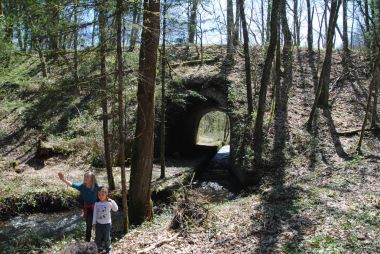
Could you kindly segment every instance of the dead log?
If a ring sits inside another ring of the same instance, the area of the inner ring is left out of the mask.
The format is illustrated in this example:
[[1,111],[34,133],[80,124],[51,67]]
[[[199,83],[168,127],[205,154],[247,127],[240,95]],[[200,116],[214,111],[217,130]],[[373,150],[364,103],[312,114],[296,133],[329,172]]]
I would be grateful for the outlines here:
[[174,68],[182,66],[194,66],[204,64],[213,64],[219,61],[220,59],[220,57],[214,57],[216,58],[207,59],[203,59],[203,61],[199,59],[197,60],[193,60],[177,63],[175,63],[171,64],[171,67]]
[[[356,130],[351,130],[338,132],[336,133],[340,136],[351,136],[359,134],[361,131],[361,129],[354,129]],[[368,129],[364,129],[364,131],[380,131],[380,128],[366,128]]]

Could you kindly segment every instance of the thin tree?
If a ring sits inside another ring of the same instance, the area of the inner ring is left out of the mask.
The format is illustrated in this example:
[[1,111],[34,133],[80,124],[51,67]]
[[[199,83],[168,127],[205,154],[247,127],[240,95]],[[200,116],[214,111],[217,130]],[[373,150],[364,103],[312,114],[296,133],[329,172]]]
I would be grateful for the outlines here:
[[109,99],[107,84],[106,56],[107,49],[106,28],[106,5],[105,7],[106,0],[99,0],[98,5],[99,31],[100,63],[101,79],[100,77],[102,101],[101,99],[102,113],[103,133],[104,149],[104,153],[105,163],[109,188],[111,190],[115,190],[115,186],[113,174],[112,169],[112,163],[110,147],[110,139],[108,125],[109,116],[108,109],[108,97]]
[[132,21],[132,25],[131,34],[130,43],[128,51],[132,52],[135,48],[139,31],[140,29],[140,25],[141,13],[140,9],[141,5],[141,0],[134,0],[133,2]]
[[233,28],[234,24],[233,17],[233,7],[232,0],[227,0],[227,59],[228,61],[232,61],[233,59],[233,54],[234,50],[233,43]]
[[238,5],[240,9],[240,18],[242,22],[244,46],[245,69],[246,81],[247,96],[248,112],[248,116],[251,117],[253,112],[253,108],[252,89],[251,66],[250,58],[249,41],[248,31],[245,14],[244,0],[238,0]]
[[78,9],[80,0],[74,0],[74,6],[73,10],[74,14],[74,33],[73,37],[74,57],[74,79],[76,86],[78,83],[78,78],[79,80],[78,73],[78,37],[79,33],[78,14],[79,10]]
[[144,220],[152,218],[152,211],[151,194],[150,190],[152,174],[153,160],[154,132],[154,123],[155,119],[154,104],[156,77],[157,53],[159,43],[160,31],[160,4],[159,0],[144,0],[144,6],[143,29],[141,39],[140,55],[139,60],[137,102],[138,100],[137,115],[137,119],[132,159],[130,183],[130,219],[133,224],[141,224]]
[[196,36],[197,20],[197,11],[199,3],[199,0],[192,0],[190,1],[191,5],[190,16],[188,27],[188,32],[189,36],[188,41],[189,43],[194,44]]
[[326,108],[328,107],[329,93],[329,89],[331,66],[331,61],[333,44],[333,40],[335,33],[335,29],[338,16],[339,8],[341,4],[341,0],[332,0],[331,4],[330,13],[329,24],[327,34],[327,43],[325,56],[320,75],[318,85],[316,92],[315,98],[309,118],[306,124],[307,128],[311,129],[316,109],[318,105]]
[[267,50],[260,84],[259,99],[256,119],[254,127],[253,142],[254,146],[255,158],[256,162],[260,163],[262,159],[263,141],[263,135],[264,137],[263,129],[264,117],[266,102],[266,98],[268,86],[270,79],[270,73],[272,68],[272,64],[274,57],[277,41],[277,27],[279,8],[281,0],[273,1],[272,6],[271,12],[270,27],[270,36],[269,45]]
[[167,0],[164,0],[163,5],[163,20],[162,33],[163,39],[162,37],[161,56],[161,108],[160,137],[160,159],[161,167],[160,178],[165,178],[165,130],[166,124],[165,126],[166,116],[166,93],[165,89],[166,83],[165,85],[166,71],[166,43],[167,21],[167,11],[168,7],[167,4]]
[[310,0],[306,0],[307,6],[307,25],[308,23],[307,36],[308,50],[311,54],[313,51],[313,22],[314,6],[312,9],[311,6]]
[[342,0],[343,14],[343,29],[342,33],[343,51],[343,62],[345,70],[346,71],[348,71],[349,57],[348,37],[348,33],[347,12],[347,0]]
[[124,8],[123,7],[123,0],[117,0],[116,5],[116,14],[115,18],[117,37],[116,41],[117,45],[116,53],[117,67],[117,78],[118,104],[118,108],[119,124],[118,122],[119,130],[119,159],[121,174],[122,199],[123,209],[123,229],[124,233],[128,233],[129,219],[128,215],[127,192],[126,183],[125,160],[125,137],[124,133],[125,129],[124,122],[124,109],[125,111],[124,102],[124,98],[123,93],[124,87],[123,70],[122,31],[122,17]]

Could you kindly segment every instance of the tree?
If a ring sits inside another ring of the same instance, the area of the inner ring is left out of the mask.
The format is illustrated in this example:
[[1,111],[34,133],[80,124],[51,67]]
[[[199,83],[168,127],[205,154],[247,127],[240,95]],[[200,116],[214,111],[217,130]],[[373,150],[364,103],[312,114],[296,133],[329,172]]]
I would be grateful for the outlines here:
[[252,90],[251,69],[249,45],[249,39],[247,25],[245,16],[244,5],[244,0],[238,0],[238,5],[240,9],[240,16],[242,23],[243,34],[244,46],[245,68],[246,82],[247,95],[248,113],[248,115],[250,119],[253,112]]
[[79,31],[78,26],[79,26],[78,21],[78,14],[79,10],[78,9],[80,1],[81,0],[74,0],[74,36],[73,34],[74,40],[74,46],[73,44],[74,50],[74,80],[77,85],[78,83],[78,78],[79,80],[78,73],[78,29]]
[[166,83],[165,85],[166,71],[166,43],[167,21],[167,11],[168,7],[167,4],[167,0],[164,0],[163,7],[163,26],[162,31],[163,39],[162,37],[161,58],[161,108],[160,137],[160,157],[161,169],[160,178],[165,178],[165,130],[166,124],[165,126],[166,116],[166,93],[165,89]]
[[275,158],[281,163],[283,159],[283,150],[285,146],[285,143],[288,138],[288,128],[287,124],[288,112],[288,98],[289,90],[292,84],[293,79],[292,66],[293,61],[292,42],[292,37],[288,22],[286,15],[286,1],[282,1],[280,9],[281,25],[284,38],[284,44],[282,52],[282,62],[284,69],[283,77],[283,81],[278,83],[278,85],[275,90],[275,127],[274,148]]
[[313,51],[313,21],[314,7],[311,11],[311,5],[310,0],[306,0],[307,6],[307,24],[308,22],[307,36],[308,50],[311,54]]
[[133,9],[132,13],[133,17],[132,23],[131,36],[130,42],[129,51],[134,51],[136,44],[138,35],[140,28],[141,10],[140,12],[141,2],[140,0],[134,0],[133,5]]
[[101,86],[101,93],[102,99],[101,103],[102,109],[103,136],[104,146],[104,155],[107,173],[108,184],[110,190],[115,190],[115,186],[112,169],[112,163],[110,147],[110,140],[108,126],[108,121],[109,117],[108,110],[108,96],[107,82],[106,59],[107,46],[106,31],[106,11],[105,0],[98,0],[98,6],[99,16],[98,14],[99,22],[99,26],[100,60],[101,76],[100,80]]
[[270,73],[272,68],[272,64],[275,52],[277,41],[277,27],[279,7],[282,0],[274,1],[273,0],[271,12],[270,27],[270,38],[263,69],[262,76],[260,83],[259,99],[256,119],[255,121],[253,138],[255,157],[256,162],[260,163],[262,159],[263,135],[264,135],[263,130],[264,114],[265,112],[266,98],[268,86],[270,79]]
[[233,43],[233,28],[234,24],[233,17],[233,7],[232,0],[227,0],[227,61],[232,61],[233,59],[233,54],[234,50]]
[[189,37],[188,42],[194,45],[196,32],[197,24],[197,11],[199,3],[199,0],[190,0],[191,7],[190,16],[188,27],[188,31]]
[[348,71],[348,60],[349,56],[348,39],[348,32],[347,13],[347,0],[342,0],[343,14],[343,30],[342,34],[343,50],[343,62],[345,70],[346,71]]
[[331,66],[331,62],[333,43],[333,39],[335,34],[335,30],[336,24],[338,17],[339,8],[341,4],[341,0],[332,0],[331,4],[330,13],[329,24],[327,34],[327,42],[326,51],[322,68],[319,79],[318,86],[316,92],[315,98],[309,118],[306,125],[308,129],[311,129],[314,116],[317,106],[319,105],[326,108],[328,107],[329,95],[329,89]]
[[124,133],[125,129],[124,122],[124,102],[123,91],[124,87],[123,72],[122,39],[122,26],[123,4],[123,0],[117,0],[116,5],[116,13],[115,18],[117,37],[117,49],[116,53],[117,65],[117,74],[118,96],[118,100],[119,132],[119,159],[121,174],[122,197],[123,209],[123,227],[124,233],[128,233],[129,220],[128,215],[127,192],[126,183],[125,160],[125,137]]
[[152,174],[153,161],[154,129],[154,119],[155,121],[154,105],[157,57],[157,51],[159,43],[160,29],[160,4],[159,0],[144,0],[143,32],[142,30],[140,53],[139,62],[137,99],[138,103],[137,112],[137,119],[132,159],[130,183],[130,221],[135,224],[140,224],[146,219],[152,218],[152,208],[150,194],[150,189]]

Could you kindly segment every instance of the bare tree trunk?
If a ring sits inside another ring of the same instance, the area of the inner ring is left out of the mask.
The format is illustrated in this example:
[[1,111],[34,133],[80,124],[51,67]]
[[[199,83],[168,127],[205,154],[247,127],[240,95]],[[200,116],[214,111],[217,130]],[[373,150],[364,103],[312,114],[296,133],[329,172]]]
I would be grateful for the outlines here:
[[107,47],[106,30],[106,19],[105,0],[101,0],[98,2],[99,20],[99,27],[100,59],[101,77],[100,81],[101,85],[101,90],[102,102],[101,100],[103,119],[102,118],[103,128],[104,152],[108,183],[110,190],[115,190],[115,186],[112,167],[112,163],[110,147],[110,141],[108,125],[109,114],[108,113],[108,97],[109,99],[107,84],[106,58]]
[[280,9],[281,22],[282,32],[284,36],[284,42],[282,60],[283,65],[284,69],[283,81],[276,87],[275,101],[275,127],[274,148],[275,158],[279,163],[283,163],[284,157],[283,150],[288,139],[288,126],[287,122],[288,114],[288,100],[289,90],[292,84],[293,79],[292,66],[293,62],[292,41],[292,37],[288,22],[286,15],[286,1],[282,1]]
[[368,33],[370,30],[370,24],[369,17],[370,19],[369,8],[368,0],[364,0],[364,8],[365,16],[364,14],[365,18],[364,16],[365,22],[365,31]]
[[260,7],[261,11],[261,44],[263,45],[265,42],[265,35],[266,35],[265,31],[264,14],[264,0],[260,0],[262,1],[259,3],[261,3]]
[[247,95],[248,113],[249,118],[251,118],[253,111],[252,90],[251,66],[250,58],[249,43],[248,29],[247,26],[245,14],[244,0],[238,0],[238,5],[240,9],[240,16],[242,23],[243,34],[244,46],[245,68],[246,82]]
[[372,92],[373,94],[374,87],[379,78],[379,72],[380,72],[379,68],[380,54],[380,50],[378,50],[378,54],[375,61],[373,69],[373,76],[369,86],[368,96],[366,110],[364,119],[362,125],[359,141],[356,150],[360,152],[364,135],[365,129],[370,112],[371,104]]
[[200,0],[191,0],[191,7],[189,25],[188,29],[189,39],[188,43],[194,44],[195,40],[197,24],[197,12],[199,1]]
[[133,7],[133,17],[130,42],[129,50],[127,50],[131,52],[134,51],[136,44],[139,31],[140,21],[141,17],[141,13],[140,8],[141,4],[140,0],[134,0]]
[[341,0],[332,0],[331,4],[330,13],[329,24],[327,38],[327,46],[324,61],[322,67],[321,73],[319,79],[316,95],[309,118],[307,122],[307,128],[311,129],[312,124],[317,106],[319,105],[326,108],[328,107],[329,95],[329,89],[331,66],[331,60],[333,44],[333,39],[335,34],[335,30],[336,24],[338,17],[339,8],[341,4]]
[[343,62],[345,70],[346,71],[348,71],[349,57],[348,38],[348,33],[347,14],[347,0],[342,0],[343,12],[343,30],[342,34],[343,48]]
[[74,79],[76,86],[77,86],[79,78],[78,75],[78,29],[78,13],[79,1],[81,0],[74,0],[74,10],[73,8],[74,14],[74,46],[73,44],[74,48]]
[[311,54],[313,51],[313,20],[314,6],[312,9],[310,2],[310,0],[306,0],[307,6],[307,21],[308,25],[307,36],[308,50]]
[[232,61],[233,59],[233,54],[234,50],[233,43],[233,28],[234,24],[233,17],[233,7],[232,0],[227,0],[227,57],[228,61]]
[[121,175],[122,198],[123,208],[123,229],[124,233],[128,233],[129,221],[128,213],[127,194],[126,182],[125,159],[125,137],[124,133],[125,129],[124,122],[124,96],[123,98],[124,82],[123,78],[124,74],[123,72],[122,39],[122,17],[124,8],[123,7],[123,0],[117,0],[116,5],[116,14],[115,19],[117,34],[117,50],[116,54],[117,64],[118,103],[119,129],[119,156]]
[[298,12],[299,3],[298,0],[293,0],[294,4],[293,11],[293,23],[294,35],[295,45],[299,47],[300,45],[300,28]]
[[151,219],[153,215],[150,192],[153,162],[154,128],[154,104],[156,77],[157,51],[159,43],[160,29],[160,4],[159,0],[144,0],[144,12],[143,27],[140,51],[139,63],[137,100],[138,104],[137,113],[136,134],[132,159],[130,186],[130,220],[135,224],[139,224],[147,219]]
[[235,19],[234,30],[233,41],[234,47],[238,46],[239,44],[240,26],[241,19],[240,16],[240,1],[238,0],[236,2]]
[[160,134],[160,157],[161,169],[160,178],[165,178],[165,139],[166,139],[165,135],[165,131],[166,123],[165,125],[166,117],[166,93],[165,89],[166,83],[165,85],[166,67],[166,40],[167,18],[167,0],[164,0],[163,5],[163,25],[162,32],[163,36],[162,40],[161,61],[161,111]]
[[264,136],[263,129],[264,117],[266,101],[267,90],[270,78],[270,73],[272,68],[272,64],[275,52],[277,41],[277,27],[279,8],[281,0],[273,1],[271,13],[270,28],[270,39],[269,44],[266,55],[260,87],[259,98],[257,113],[254,129],[254,133],[253,137],[254,144],[255,160],[260,163],[262,159],[263,141],[264,141],[263,136]]

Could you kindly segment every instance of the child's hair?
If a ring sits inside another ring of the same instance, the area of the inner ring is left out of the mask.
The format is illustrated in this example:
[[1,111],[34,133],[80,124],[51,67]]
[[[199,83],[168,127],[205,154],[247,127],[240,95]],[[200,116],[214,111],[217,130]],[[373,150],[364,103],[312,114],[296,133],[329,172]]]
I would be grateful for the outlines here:
[[105,186],[102,186],[100,187],[98,192],[100,192],[104,191],[108,193],[109,193],[109,189]]
[[96,178],[94,173],[92,172],[87,172],[84,174],[84,178],[87,176],[91,177],[92,183],[91,189],[93,190],[97,184]]

